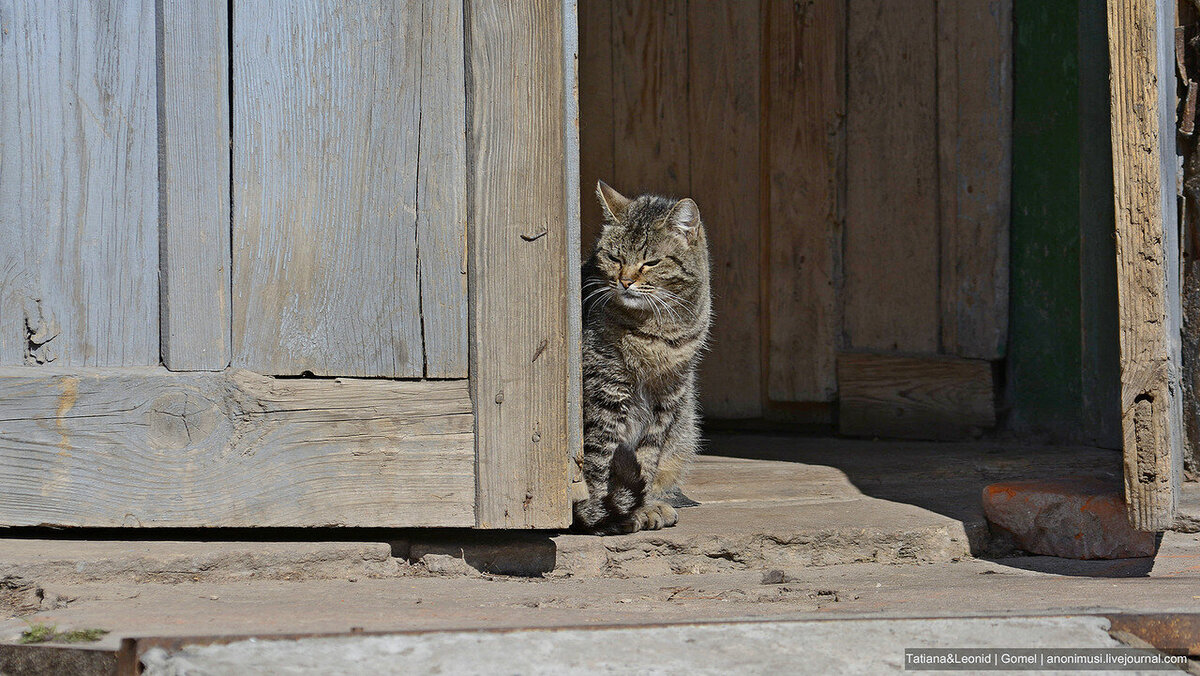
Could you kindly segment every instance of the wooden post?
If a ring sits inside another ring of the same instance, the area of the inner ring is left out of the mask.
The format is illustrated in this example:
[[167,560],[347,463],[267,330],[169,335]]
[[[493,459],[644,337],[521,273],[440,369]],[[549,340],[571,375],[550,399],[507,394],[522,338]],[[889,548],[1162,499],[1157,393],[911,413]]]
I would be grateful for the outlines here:
[[482,528],[555,528],[569,525],[568,470],[573,432],[573,403],[572,352],[578,349],[570,315],[578,311],[578,284],[567,281],[579,268],[570,269],[569,250],[578,250],[577,221],[568,218],[569,193],[563,164],[567,149],[564,61],[564,6],[560,3],[510,3],[505,0],[470,0],[466,1],[468,133],[468,215],[471,379],[476,418],[477,484],[477,525]]
[[1174,519],[1181,476],[1182,413],[1179,387],[1180,293],[1175,201],[1173,38],[1173,4],[1171,0],[1108,0],[1108,23],[1111,75],[1113,159],[1119,305],[1125,484],[1130,521],[1138,530],[1170,529]]

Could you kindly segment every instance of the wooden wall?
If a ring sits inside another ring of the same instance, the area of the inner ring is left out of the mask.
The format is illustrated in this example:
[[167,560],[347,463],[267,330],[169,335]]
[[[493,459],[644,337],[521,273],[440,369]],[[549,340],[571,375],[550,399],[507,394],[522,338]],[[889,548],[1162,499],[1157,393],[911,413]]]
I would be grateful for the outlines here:
[[0,0],[0,526],[321,526],[558,528],[570,525],[569,466],[580,445],[578,277],[574,90],[575,26],[573,2],[512,4],[505,0],[373,0],[349,5],[328,0],[187,3],[146,0]]
[[[595,237],[600,214],[591,193],[598,178],[629,194],[649,191],[696,198],[708,229],[714,262],[716,328],[701,380],[705,410],[710,418],[774,418],[833,423],[840,404],[844,420],[867,421],[843,431],[871,434],[879,414],[861,415],[857,401],[882,401],[888,414],[878,427],[892,432],[915,411],[993,411],[990,362],[1004,358],[1007,337],[1012,1],[1008,0],[726,0],[702,3],[586,0],[580,4],[581,193],[584,256]],[[897,355],[918,359],[912,380],[901,382],[887,376]],[[853,368],[839,368],[839,355],[853,355]],[[995,418],[973,415],[969,418],[987,427]],[[947,360],[964,361],[963,368],[945,367]]]

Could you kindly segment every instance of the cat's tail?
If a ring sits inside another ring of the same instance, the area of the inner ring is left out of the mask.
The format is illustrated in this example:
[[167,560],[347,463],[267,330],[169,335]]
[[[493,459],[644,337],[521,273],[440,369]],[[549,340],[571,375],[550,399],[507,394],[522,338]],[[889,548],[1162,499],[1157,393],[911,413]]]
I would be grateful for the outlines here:
[[590,498],[575,505],[575,528],[586,532],[604,534],[630,533],[636,530],[636,521],[633,515],[644,503],[646,485],[634,448],[624,443],[617,446],[610,461],[606,486],[595,486],[589,481]]

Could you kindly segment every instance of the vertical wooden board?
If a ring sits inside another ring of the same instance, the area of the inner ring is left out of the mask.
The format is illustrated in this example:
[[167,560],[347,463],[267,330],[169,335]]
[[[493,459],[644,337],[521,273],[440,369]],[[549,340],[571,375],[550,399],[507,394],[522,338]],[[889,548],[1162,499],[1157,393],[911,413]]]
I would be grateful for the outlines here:
[[581,0],[578,4],[578,38],[579,44],[578,89],[580,152],[580,169],[581,253],[583,257],[589,256],[599,235],[602,216],[594,191],[598,179],[618,185],[614,164],[614,78],[618,76],[613,69],[614,48],[613,7],[611,0]]
[[230,364],[230,180],[228,26],[228,4],[219,2],[174,3],[165,1],[160,7],[159,132],[161,154],[159,160],[161,234],[160,277],[161,354],[164,365],[171,370],[221,370]]
[[510,3],[505,0],[469,0],[467,5],[469,202],[471,369],[477,436],[477,525],[484,528],[554,528],[569,525],[571,514],[567,493],[569,453],[568,357],[568,313],[579,312],[578,299],[569,297],[568,247],[575,246],[565,225],[568,201],[576,198],[567,192],[564,168],[564,115],[563,6],[557,3]]
[[[1080,315],[1083,265],[1081,257],[1081,140],[1096,131],[1080,125],[1079,17],[1083,6],[1073,1],[1049,3],[1038,0],[1015,0],[1014,14],[1020,29],[1015,31],[1012,201],[1010,244],[1010,318],[1005,391],[1011,408],[1006,425],[1019,433],[1071,438],[1080,428],[1083,417],[1081,384],[1083,327]],[[1105,226],[1111,238],[1111,223]]]
[[798,402],[831,401],[837,394],[835,353],[842,330],[838,295],[842,237],[842,191],[844,175],[845,53],[845,0],[819,0],[813,3],[796,3],[789,0],[768,0],[767,82],[766,142],[769,200],[767,245],[769,253],[769,327],[768,396],[773,401]]
[[466,249],[466,116],[462,3],[439,0],[423,0],[424,20],[420,107],[420,146],[417,193],[418,268],[421,291],[421,318],[424,342],[425,376],[433,378],[465,378],[468,372]]
[[1142,530],[1163,530],[1172,527],[1178,500],[1181,458],[1181,421],[1178,374],[1178,332],[1179,302],[1177,272],[1174,201],[1173,105],[1164,89],[1174,90],[1169,45],[1173,44],[1173,5],[1161,0],[1112,0],[1108,5],[1111,76],[1114,195],[1116,227],[1126,499],[1132,525]]
[[699,204],[710,247],[714,312],[715,318],[709,350],[701,367],[701,401],[706,416],[717,418],[760,417],[762,409],[760,218],[760,56],[761,28],[758,1],[724,0],[719,3],[694,3],[689,5],[688,30],[689,79],[687,83],[690,136],[691,193]]
[[844,257],[844,332],[849,347],[929,353],[939,350],[939,263],[936,101],[935,0],[848,0],[847,194]]
[[1010,204],[1012,93],[1012,0],[938,0],[937,78],[941,232],[941,324],[943,352],[971,358],[996,360],[1004,356],[1008,330],[1008,243]]
[[234,121],[233,334],[234,364],[260,373],[421,377],[423,358],[417,272],[416,194],[422,34],[420,1],[396,3],[380,0],[340,7],[320,0],[234,3]]
[[1086,271],[1087,283],[1081,285],[1079,318],[1081,330],[1080,367],[1082,377],[1080,383],[1083,443],[1114,449],[1122,448],[1118,302],[1115,247],[1108,46],[1106,12],[1103,4],[1087,2],[1078,7],[1078,73],[1080,270]]
[[688,4],[683,0],[664,0],[660,2],[644,2],[640,0],[617,0],[612,6],[613,167],[613,181],[607,181],[624,194],[632,196],[648,192],[673,196],[687,196],[691,189],[689,143],[689,69]]
[[0,364],[45,363],[80,366],[151,365],[159,361],[158,304],[158,197],[155,86],[155,6],[153,0],[104,0],[82,3],[0,0]]
[[563,164],[565,190],[567,195],[565,225],[566,229],[567,313],[567,450],[571,460],[568,464],[569,475],[568,498],[573,503],[587,498],[587,488],[582,473],[583,432],[582,409],[582,311],[575,299],[581,299],[582,277],[573,273],[581,267],[580,250],[581,219],[580,206],[573,197],[580,194],[580,151],[579,65],[578,0],[562,0],[563,6],[562,30],[563,40],[564,86]]

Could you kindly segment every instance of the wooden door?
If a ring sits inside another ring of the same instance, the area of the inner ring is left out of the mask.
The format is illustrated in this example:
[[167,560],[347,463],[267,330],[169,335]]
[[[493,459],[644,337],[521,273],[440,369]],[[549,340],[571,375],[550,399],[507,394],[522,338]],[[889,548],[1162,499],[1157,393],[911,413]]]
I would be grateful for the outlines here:
[[176,3],[118,0],[82,3],[0,0],[0,347],[0,525],[149,526],[402,526],[557,527],[569,524],[568,471],[579,444],[578,375],[578,219],[566,198],[566,167],[575,157],[568,124],[574,17],[561,6],[511,10],[500,0],[370,2],[347,6],[327,0],[232,2]]
[[1182,409],[1180,383],[1180,268],[1176,208],[1174,3],[1167,0],[1108,0],[1109,49],[1111,64],[1113,162],[1119,299],[1122,416],[1125,485],[1130,521],[1136,528],[1149,531],[1168,530],[1174,522],[1182,476]]

